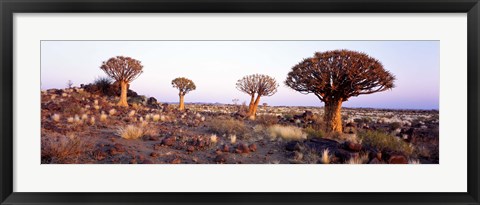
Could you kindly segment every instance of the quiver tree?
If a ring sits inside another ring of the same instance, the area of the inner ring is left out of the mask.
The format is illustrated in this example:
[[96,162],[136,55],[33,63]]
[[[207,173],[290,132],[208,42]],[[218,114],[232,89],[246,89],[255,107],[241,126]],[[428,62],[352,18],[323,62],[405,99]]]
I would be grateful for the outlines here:
[[278,86],[279,86],[275,79],[267,75],[257,74],[249,75],[237,81],[236,85],[237,89],[241,91],[250,95],[251,99],[249,105],[249,110],[247,116],[251,119],[255,119],[257,108],[260,101],[261,96],[271,96],[276,93]]
[[185,109],[184,104],[184,97],[187,93],[196,89],[196,86],[192,80],[182,77],[181,77],[173,79],[172,81],[172,85],[173,87],[178,89],[179,91],[179,96],[180,100],[179,105],[179,110],[183,110]]
[[358,96],[364,94],[370,94],[387,90],[393,88],[395,77],[389,72],[385,70],[382,64],[378,60],[360,52],[345,50],[332,50],[334,51],[319,52],[315,53],[313,57],[305,59],[293,67],[285,80],[285,84],[291,88],[303,94],[313,93],[322,101],[325,103],[325,109],[324,120],[327,127],[327,131],[342,132],[341,110],[342,102],[346,101],[351,97]]
[[127,86],[142,73],[143,66],[142,66],[140,61],[137,60],[130,57],[118,56],[117,57],[113,57],[108,60],[103,62],[100,68],[110,77],[116,80],[116,82],[120,83],[121,91],[120,99],[118,103],[119,106],[123,106],[128,107],[127,98]]

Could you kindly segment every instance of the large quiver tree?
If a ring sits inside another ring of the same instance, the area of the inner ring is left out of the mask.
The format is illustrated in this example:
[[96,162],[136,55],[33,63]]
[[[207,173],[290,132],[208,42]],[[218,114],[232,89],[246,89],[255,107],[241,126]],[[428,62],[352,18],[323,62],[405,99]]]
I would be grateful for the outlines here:
[[255,74],[246,76],[236,82],[236,88],[241,91],[250,95],[251,99],[249,105],[249,110],[247,116],[251,119],[255,119],[256,113],[261,96],[271,96],[276,93],[277,89],[279,85],[274,78],[267,75],[259,74]]
[[368,54],[347,50],[332,50],[334,51],[319,52],[315,53],[313,57],[305,59],[293,67],[284,83],[291,88],[304,94],[312,93],[325,103],[325,108],[324,121],[326,122],[327,130],[342,133],[341,109],[342,102],[347,101],[349,98],[365,94],[370,94],[387,90],[393,88],[395,77],[389,72],[385,70],[382,64],[378,60],[367,55]]
[[183,110],[185,109],[184,102],[184,96],[191,91],[195,90],[196,88],[196,86],[193,81],[187,78],[181,77],[173,79],[172,81],[172,85],[173,87],[178,89],[179,91],[179,110]]
[[128,106],[127,99],[127,94],[128,84],[137,78],[142,72],[143,66],[140,61],[137,60],[130,57],[117,56],[111,58],[105,62],[106,61],[102,62],[101,69],[110,77],[116,80],[120,84],[121,90],[120,100],[117,105],[126,107]]

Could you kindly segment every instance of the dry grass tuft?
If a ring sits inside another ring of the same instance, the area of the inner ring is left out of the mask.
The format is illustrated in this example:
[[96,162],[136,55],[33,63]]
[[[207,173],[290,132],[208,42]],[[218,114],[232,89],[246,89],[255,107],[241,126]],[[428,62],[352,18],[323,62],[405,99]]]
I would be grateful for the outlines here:
[[368,163],[369,160],[368,153],[367,154],[363,154],[358,157],[353,157],[349,159],[346,163],[349,164],[364,164]]
[[214,134],[210,136],[210,142],[214,144],[216,144],[218,140],[217,135]]
[[236,143],[236,139],[237,139],[236,135],[230,135],[230,138],[229,136],[231,144],[235,144]]
[[103,112],[100,116],[100,120],[101,122],[105,122],[107,119],[107,117],[109,116],[104,113]]
[[330,164],[331,160],[330,160],[331,158],[330,151],[327,147],[327,149],[324,149],[322,152],[321,158],[321,162],[324,164]]
[[125,127],[121,127],[117,129],[117,135],[125,139],[137,139],[143,136],[144,134],[144,130],[142,127],[133,125],[128,125]]
[[417,159],[411,159],[407,162],[410,164],[421,164],[419,160]]
[[152,119],[154,122],[158,122],[160,119],[160,115],[158,114],[154,114],[156,115],[153,115]]
[[95,123],[95,117],[92,116],[90,119],[90,123],[89,121],[90,125],[94,125]]
[[52,120],[56,122],[59,122],[60,120],[60,115],[58,114],[53,114],[51,117]]
[[112,116],[116,114],[116,110],[112,108],[112,109],[109,110],[109,115]]
[[279,137],[286,140],[301,140],[306,139],[307,135],[303,132],[301,128],[290,126],[272,125],[274,126],[270,126],[267,130],[269,134],[272,139],[275,139]]

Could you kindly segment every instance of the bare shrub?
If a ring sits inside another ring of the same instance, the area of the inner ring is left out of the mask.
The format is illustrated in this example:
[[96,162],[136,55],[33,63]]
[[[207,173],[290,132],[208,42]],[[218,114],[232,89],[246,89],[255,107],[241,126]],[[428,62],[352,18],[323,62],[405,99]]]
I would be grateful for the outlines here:
[[91,146],[89,144],[85,143],[77,137],[72,135],[66,136],[62,135],[57,137],[49,136],[42,136],[41,141],[41,159],[42,163],[53,163],[60,164],[71,163],[75,163],[79,156],[87,150],[89,150]]

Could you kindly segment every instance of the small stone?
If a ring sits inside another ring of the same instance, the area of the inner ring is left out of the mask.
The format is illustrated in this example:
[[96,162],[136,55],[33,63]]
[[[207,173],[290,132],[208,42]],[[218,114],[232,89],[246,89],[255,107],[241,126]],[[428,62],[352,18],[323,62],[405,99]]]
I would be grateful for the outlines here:
[[190,145],[190,146],[187,147],[187,151],[189,152],[193,152],[195,149],[195,147]]
[[172,146],[175,142],[175,138],[173,137],[167,137],[162,140],[162,145],[168,146]]
[[216,155],[216,156],[214,160],[216,163],[225,163],[226,161],[226,156],[223,154],[220,154]]
[[256,144],[250,144],[248,147],[250,151],[254,152],[258,149],[257,148]]
[[157,152],[153,152],[149,155],[152,157],[158,157],[158,153]]
[[180,164],[181,162],[182,161],[178,158],[173,159],[170,163],[173,164]]
[[222,151],[225,152],[230,152],[230,149],[228,145],[226,143],[224,146],[223,144]]
[[249,148],[246,144],[242,143],[238,144],[237,147],[236,152],[239,153],[246,153],[244,154],[250,153],[250,149]]

